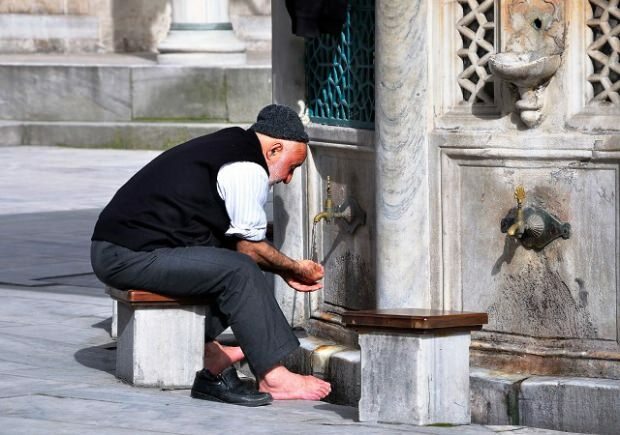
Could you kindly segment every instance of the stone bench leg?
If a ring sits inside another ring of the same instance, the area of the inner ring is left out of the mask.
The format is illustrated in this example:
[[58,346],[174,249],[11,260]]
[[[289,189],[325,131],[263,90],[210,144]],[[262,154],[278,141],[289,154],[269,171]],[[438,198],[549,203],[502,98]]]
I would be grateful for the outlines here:
[[428,333],[367,332],[359,334],[359,342],[361,349],[361,398],[359,404],[359,421],[405,423],[423,425],[440,423],[463,424],[470,424],[469,385],[469,358],[470,332],[451,332],[434,330]]
[[205,306],[191,305],[180,307],[136,307],[119,301],[117,305],[118,325],[116,376],[136,386],[154,386],[164,388],[182,388],[191,386],[196,372],[203,367],[205,311]]
[[116,300],[112,300],[112,320],[110,334],[111,338],[112,338],[116,339],[118,335],[118,303]]

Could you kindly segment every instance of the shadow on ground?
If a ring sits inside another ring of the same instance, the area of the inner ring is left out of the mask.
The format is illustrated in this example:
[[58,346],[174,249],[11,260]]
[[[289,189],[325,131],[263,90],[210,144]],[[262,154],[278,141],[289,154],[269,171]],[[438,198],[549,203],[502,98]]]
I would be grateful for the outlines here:
[[110,343],[81,349],[74,354],[74,357],[76,361],[84,366],[109,373],[110,374],[114,375],[116,370],[116,342],[112,341]]

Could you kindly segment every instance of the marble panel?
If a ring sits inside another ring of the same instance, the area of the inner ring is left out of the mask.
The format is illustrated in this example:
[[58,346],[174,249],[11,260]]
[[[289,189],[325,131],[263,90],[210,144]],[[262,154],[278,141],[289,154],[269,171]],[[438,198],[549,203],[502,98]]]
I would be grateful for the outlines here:
[[374,154],[369,150],[360,152],[357,148],[327,144],[318,146],[311,143],[312,163],[309,175],[308,209],[309,213],[308,219],[311,223],[313,216],[322,211],[326,193],[326,178],[331,177],[331,189],[334,205],[338,206],[350,197],[356,200],[366,214],[365,223],[357,228],[353,234],[349,233],[345,224],[340,218],[329,222],[323,220],[315,225],[314,237],[309,233],[311,243],[310,254],[325,266],[324,288],[319,296],[323,304],[315,304],[315,308],[324,311],[332,311],[344,308],[349,309],[357,309],[372,308],[376,306],[375,282],[375,263],[374,162]]
[[[448,250],[444,267],[449,278],[447,292],[450,307],[472,311],[485,311],[489,313],[489,322],[485,330],[539,337],[617,340],[618,276],[618,251],[617,166],[613,165],[561,162],[489,160],[484,162],[462,160],[454,165],[444,165],[444,231],[446,239],[454,242],[455,252]],[[516,203],[513,197],[515,186],[523,184],[527,194],[526,205],[541,206],[562,221],[571,223],[571,235],[569,240],[557,239],[540,251],[529,250],[500,232],[500,221]]]
[[134,119],[171,120],[179,119],[224,120],[228,118],[228,112],[226,102],[226,70],[219,68],[195,68],[171,66],[153,67],[137,67],[132,70],[131,80],[132,86],[133,108],[132,114]]
[[[287,185],[275,185],[273,191],[274,243],[285,255],[295,259],[309,258],[308,249],[305,243],[309,219],[307,213],[305,203],[305,191],[307,163],[297,170],[291,182]],[[308,316],[310,308],[308,301],[310,297],[308,293],[298,292],[289,287],[281,277],[277,276],[274,279],[274,294],[285,316],[292,326],[298,326],[303,325]]]
[[163,150],[177,145],[198,136],[214,132],[230,125],[219,123],[171,123],[155,122],[111,123],[97,122],[85,123],[57,123],[29,123],[24,127],[27,143],[35,145],[56,145],[83,148],[97,147],[119,149]]
[[262,108],[272,102],[272,90],[271,67],[257,67],[253,68],[226,68],[226,106],[228,109],[228,120],[232,123],[255,122],[257,115]]
[[129,69],[120,67],[84,66],[4,65],[2,69],[0,92],[0,118],[15,120],[44,121],[108,121],[129,120],[131,117]]

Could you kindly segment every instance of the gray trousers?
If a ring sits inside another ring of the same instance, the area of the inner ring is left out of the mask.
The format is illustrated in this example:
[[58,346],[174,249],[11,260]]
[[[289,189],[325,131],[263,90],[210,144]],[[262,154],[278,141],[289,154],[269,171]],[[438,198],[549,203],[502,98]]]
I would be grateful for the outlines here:
[[105,241],[93,241],[91,247],[91,262],[96,276],[107,285],[121,290],[142,289],[174,297],[204,297],[214,301],[207,307],[206,328],[205,334],[207,341],[215,339],[226,327],[230,326],[254,373],[260,376],[299,346],[299,342],[283,314],[263,273],[250,257],[228,249],[202,246],[174,248],[163,248],[152,251],[134,251]]

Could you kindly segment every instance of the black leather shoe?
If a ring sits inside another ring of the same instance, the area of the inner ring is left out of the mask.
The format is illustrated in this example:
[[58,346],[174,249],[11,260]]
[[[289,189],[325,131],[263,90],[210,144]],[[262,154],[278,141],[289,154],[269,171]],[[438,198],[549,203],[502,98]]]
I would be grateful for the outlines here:
[[259,392],[248,383],[241,381],[233,367],[229,367],[218,375],[213,375],[206,369],[197,372],[191,391],[191,397],[201,399],[252,407],[266,405],[272,402],[272,396],[268,393]]

